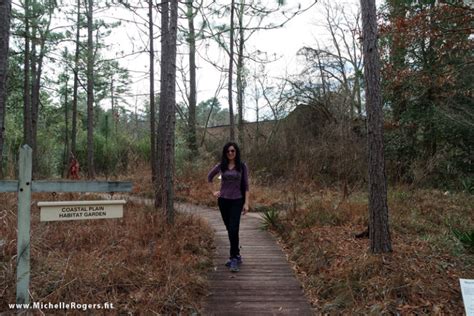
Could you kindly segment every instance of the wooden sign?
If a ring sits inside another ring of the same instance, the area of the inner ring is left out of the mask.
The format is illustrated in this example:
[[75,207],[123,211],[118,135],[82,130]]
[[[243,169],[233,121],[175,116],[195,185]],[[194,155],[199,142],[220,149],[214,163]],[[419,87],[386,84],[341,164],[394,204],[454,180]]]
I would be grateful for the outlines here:
[[37,202],[41,210],[40,217],[40,221],[53,221],[76,220],[107,219],[105,218],[119,218],[123,217],[123,205],[127,202],[124,200],[98,200],[94,201],[65,201],[43,202]]

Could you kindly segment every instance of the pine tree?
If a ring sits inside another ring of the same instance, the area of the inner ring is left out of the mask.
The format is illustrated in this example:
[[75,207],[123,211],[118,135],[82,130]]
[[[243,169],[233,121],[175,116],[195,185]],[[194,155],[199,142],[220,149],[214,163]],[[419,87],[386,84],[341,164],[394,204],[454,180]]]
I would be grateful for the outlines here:
[[392,251],[389,224],[387,198],[387,184],[385,170],[383,139],[383,124],[382,97],[380,83],[380,63],[377,45],[377,25],[375,0],[361,0],[362,23],[363,29],[363,43],[364,65],[366,85],[366,98],[368,141],[368,162],[369,184],[369,226],[370,250],[374,253],[383,253]]
[[6,88],[9,47],[10,28],[11,10],[11,0],[5,0],[0,3],[0,179],[3,179],[3,146],[5,138],[5,123],[6,103],[7,93]]

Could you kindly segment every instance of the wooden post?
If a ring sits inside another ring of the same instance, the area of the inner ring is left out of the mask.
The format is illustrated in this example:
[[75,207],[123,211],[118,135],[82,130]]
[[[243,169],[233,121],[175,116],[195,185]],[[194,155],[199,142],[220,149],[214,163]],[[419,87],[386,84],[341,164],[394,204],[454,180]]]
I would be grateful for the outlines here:
[[28,294],[30,275],[30,217],[32,171],[32,150],[28,145],[24,145],[20,150],[19,176],[18,187],[18,211],[17,254],[17,278],[16,301],[17,304],[29,304],[29,292]]

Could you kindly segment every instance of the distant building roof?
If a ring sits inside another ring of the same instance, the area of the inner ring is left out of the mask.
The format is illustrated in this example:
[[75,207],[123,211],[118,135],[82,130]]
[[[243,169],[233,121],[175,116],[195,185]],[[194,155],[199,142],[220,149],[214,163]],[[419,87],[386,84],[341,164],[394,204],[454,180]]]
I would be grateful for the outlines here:
[[[248,125],[264,123],[276,122],[279,120],[263,120],[265,121],[260,121],[250,122],[244,121],[243,123],[244,125]],[[231,125],[229,124],[223,124],[225,125],[208,126],[207,129],[218,128],[228,127]],[[203,128],[205,127],[201,127],[199,128]],[[236,126],[238,125],[236,124],[235,124]]]

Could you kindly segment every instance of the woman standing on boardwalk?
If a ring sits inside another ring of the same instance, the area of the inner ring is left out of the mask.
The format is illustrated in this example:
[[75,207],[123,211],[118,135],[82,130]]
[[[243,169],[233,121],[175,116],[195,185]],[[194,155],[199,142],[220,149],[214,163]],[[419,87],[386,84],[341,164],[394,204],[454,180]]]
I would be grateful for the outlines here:
[[[211,169],[208,175],[209,188],[214,196],[218,198],[218,203],[221,214],[228,233],[230,244],[230,255],[229,260],[225,265],[230,267],[230,271],[235,272],[239,271],[239,266],[242,262],[242,257],[240,256],[239,241],[239,229],[241,213],[245,215],[249,209],[249,197],[248,170],[246,165],[241,162],[240,154],[240,150],[236,143],[230,142],[224,145],[222,153],[221,162]],[[212,185],[212,180],[219,172],[221,175],[221,185],[219,191],[214,191]]]

